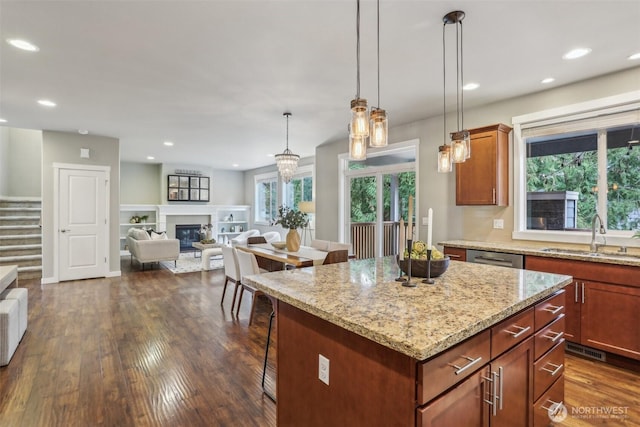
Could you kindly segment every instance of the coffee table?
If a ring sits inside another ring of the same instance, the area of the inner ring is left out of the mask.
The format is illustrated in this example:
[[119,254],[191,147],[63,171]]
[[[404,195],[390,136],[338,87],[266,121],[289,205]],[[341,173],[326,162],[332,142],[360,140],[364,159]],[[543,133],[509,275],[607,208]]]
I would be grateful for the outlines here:
[[[220,248],[221,248],[222,244],[218,243],[205,244],[198,242],[193,242],[191,246],[197,250],[193,253],[195,258],[199,258],[202,254],[203,251],[207,249]],[[223,255],[221,249],[219,251],[219,255]],[[217,251],[211,251],[215,253],[214,254],[214,255],[218,255]],[[199,250],[200,256],[197,255],[197,254]]]

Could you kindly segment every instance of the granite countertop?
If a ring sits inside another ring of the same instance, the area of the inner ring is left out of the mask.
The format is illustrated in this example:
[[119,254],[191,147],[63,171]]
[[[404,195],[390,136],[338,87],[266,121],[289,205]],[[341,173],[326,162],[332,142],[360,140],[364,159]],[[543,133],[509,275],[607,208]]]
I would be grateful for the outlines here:
[[[441,241],[437,245],[468,249],[473,249],[516,254],[539,256],[545,257],[577,260],[598,263],[616,264],[621,265],[636,266],[640,267],[640,253],[636,252],[624,253],[601,250],[597,255],[589,253],[588,247],[572,245],[540,244],[529,242],[524,243],[514,242],[488,242],[461,240]],[[553,247],[552,251],[546,250]]]
[[414,288],[404,287],[396,281],[399,271],[394,256],[374,259],[354,260],[349,262],[246,276],[247,283],[284,302],[392,349],[419,360],[427,359],[493,325],[520,310],[533,304],[570,283],[569,276],[451,261],[449,268],[443,275],[435,279],[435,285],[422,284],[420,278],[412,279],[419,285]]

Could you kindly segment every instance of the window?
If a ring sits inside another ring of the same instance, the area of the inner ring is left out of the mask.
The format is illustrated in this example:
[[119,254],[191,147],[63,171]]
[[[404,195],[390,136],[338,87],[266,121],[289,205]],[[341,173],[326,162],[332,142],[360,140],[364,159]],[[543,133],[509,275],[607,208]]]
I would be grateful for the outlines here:
[[277,217],[278,199],[277,200],[278,178],[277,173],[269,173],[271,174],[256,175],[255,180],[255,223],[269,224],[273,219]]
[[514,194],[516,201],[514,238],[521,238],[579,243],[589,238],[594,217],[597,212],[606,225],[607,235],[615,238],[629,238],[640,226],[640,143],[640,94],[634,92],[625,97],[631,100],[620,102],[624,95],[563,108],[514,118],[515,159],[514,174],[516,178]]
[[284,185],[283,204],[293,209],[298,209],[299,202],[304,201],[313,201],[313,171],[312,166],[304,166],[299,168],[296,174],[290,182]]

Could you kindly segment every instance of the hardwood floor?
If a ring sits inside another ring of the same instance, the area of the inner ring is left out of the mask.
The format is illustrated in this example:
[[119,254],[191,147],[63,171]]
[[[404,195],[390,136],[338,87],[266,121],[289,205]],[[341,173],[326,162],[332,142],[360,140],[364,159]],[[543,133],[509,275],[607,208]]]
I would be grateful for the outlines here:
[[[224,307],[220,306],[223,278],[223,270],[175,275],[169,271],[156,267],[141,272],[135,264],[132,272],[127,259],[122,262],[123,277],[67,282],[53,285],[41,285],[36,281],[21,280],[20,286],[29,288],[29,327],[9,366],[0,368],[0,426],[276,426],[275,404],[261,392],[261,379],[265,340],[271,306],[267,298],[259,300],[253,326],[247,327],[249,315],[249,295],[245,295],[239,319],[229,313],[233,287],[228,290]],[[581,427],[595,425],[640,426],[640,374],[567,355],[566,400],[570,415],[561,425]],[[571,408],[627,408],[627,419],[611,420],[601,416],[584,419],[571,415]],[[267,387],[273,390],[275,351],[270,351]]]

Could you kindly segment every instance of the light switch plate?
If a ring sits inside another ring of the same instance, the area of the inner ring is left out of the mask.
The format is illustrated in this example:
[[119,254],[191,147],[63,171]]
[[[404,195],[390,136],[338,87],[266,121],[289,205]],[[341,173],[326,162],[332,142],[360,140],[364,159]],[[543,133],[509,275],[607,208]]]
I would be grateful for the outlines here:
[[81,148],[80,151],[80,157],[83,158],[87,159],[90,158],[90,150],[87,148]]
[[321,381],[327,385],[329,385],[329,371],[330,363],[329,359],[324,356],[321,354],[319,354],[319,361],[318,376]]
[[504,227],[504,220],[502,219],[494,219],[493,222],[493,228],[496,229],[503,229]]

